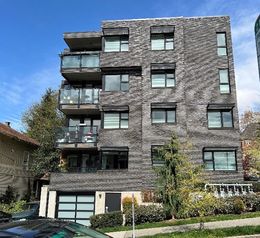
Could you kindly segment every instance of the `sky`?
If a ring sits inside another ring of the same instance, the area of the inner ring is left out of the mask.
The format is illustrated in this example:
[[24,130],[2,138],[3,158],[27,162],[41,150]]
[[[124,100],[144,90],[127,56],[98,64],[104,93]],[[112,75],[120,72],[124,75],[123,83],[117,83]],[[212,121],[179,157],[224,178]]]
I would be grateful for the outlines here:
[[59,54],[67,47],[63,39],[63,32],[94,31],[100,31],[101,20],[128,19],[135,18],[209,16],[230,15],[231,21],[232,37],[239,113],[241,114],[246,110],[260,111],[260,84],[258,72],[254,31],[254,24],[257,17],[260,13],[260,0],[134,0],[128,1],[108,0],[24,0],[0,0],[0,122],[10,121],[13,128],[20,130],[24,130],[21,118],[24,112],[33,104],[39,102],[41,97],[47,88],[58,89],[62,78],[59,72],[60,63]]

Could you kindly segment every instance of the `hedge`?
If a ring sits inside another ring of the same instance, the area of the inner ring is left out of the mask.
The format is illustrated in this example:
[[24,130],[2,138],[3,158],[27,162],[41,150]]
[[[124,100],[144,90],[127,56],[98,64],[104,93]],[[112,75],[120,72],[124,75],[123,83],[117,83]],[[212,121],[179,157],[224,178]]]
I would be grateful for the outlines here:
[[[154,205],[150,205],[144,206],[146,205],[139,205],[135,210],[135,224],[149,223],[162,221],[166,219],[166,215],[165,211],[162,207]],[[128,210],[125,214],[125,225],[131,225],[132,223],[132,210]]]
[[123,223],[123,215],[121,211],[117,211],[119,212],[113,212],[102,214],[94,215],[90,217],[90,221],[92,229],[93,228],[101,228],[108,227],[121,226]]

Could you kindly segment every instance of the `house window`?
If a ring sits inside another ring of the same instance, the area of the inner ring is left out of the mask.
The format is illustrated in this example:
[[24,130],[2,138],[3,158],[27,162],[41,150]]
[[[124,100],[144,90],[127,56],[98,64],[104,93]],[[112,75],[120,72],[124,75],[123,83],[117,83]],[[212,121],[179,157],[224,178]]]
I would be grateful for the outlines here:
[[151,37],[151,49],[154,50],[170,50],[174,48],[174,35],[173,33],[157,34],[158,33],[154,34],[152,32]]
[[104,129],[127,129],[128,127],[128,123],[129,117],[128,112],[104,112]]
[[219,69],[219,73],[220,85],[220,93],[225,94],[230,93],[230,87],[229,80],[228,69]]
[[122,150],[110,150],[102,149],[101,152],[102,170],[106,170],[123,169],[127,169],[128,167],[128,149],[126,150],[120,151]]
[[226,33],[217,33],[217,51],[219,56],[226,56],[227,54],[226,36]]
[[236,159],[236,151],[234,150],[224,149],[226,150],[221,149],[217,150],[219,149],[209,150],[205,149],[203,152],[203,161],[204,159],[205,170],[217,171],[220,170],[233,171],[237,170]]
[[161,154],[160,153],[160,148],[161,150],[163,146],[161,145],[152,145],[151,148],[151,156],[152,164],[155,168],[156,167],[164,165],[165,162],[164,161],[162,158]]
[[23,156],[23,166],[26,171],[30,170],[29,169],[30,154],[28,151],[24,151]]
[[152,71],[152,76],[151,74],[152,82],[152,88],[160,88],[171,87],[175,87],[175,76],[174,71],[169,72],[160,72]]
[[230,109],[227,109],[223,110],[208,110],[208,128],[231,128],[233,127],[233,123],[232,110]]
[[104,87],[105,91],[128,91],[129,89],[129,75],[127,74],[123,74],[119,75],[104,75]]
[[104,51],[107,52],[119,52],[128,51],[129,37],[126,35],[123,35],[119,36],[105,36],[104,39],[105,44]]
[[176,121],[176,108],[152,108],[152,123],[158,124],[163,123],[175,123]]

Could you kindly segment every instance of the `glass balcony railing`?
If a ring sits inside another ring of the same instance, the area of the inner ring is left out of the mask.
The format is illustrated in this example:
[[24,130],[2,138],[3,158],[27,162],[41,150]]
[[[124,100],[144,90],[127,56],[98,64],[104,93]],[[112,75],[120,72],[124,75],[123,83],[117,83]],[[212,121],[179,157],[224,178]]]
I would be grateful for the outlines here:
[[88,104],[98,104],[99,102],[99,93],[101,89],[96,88],[92,89],[87,89],[81,88],[83,89],[61,89],[60,92],[59,99],[59,103],[62,105],[68,105],[68,104],[72,105]]
[[62,69],[81,68],[95,68],[99,67],[99,54],[78,54],[76,55],[65,55],[61,56],[61,67]]
[[98,126],[87,126],[79,125],[77,126],[63,127],[58,130],[56,138],[56,142],[58,145],[62,144],[66,144],[85,143],[95,143],[97,142]]

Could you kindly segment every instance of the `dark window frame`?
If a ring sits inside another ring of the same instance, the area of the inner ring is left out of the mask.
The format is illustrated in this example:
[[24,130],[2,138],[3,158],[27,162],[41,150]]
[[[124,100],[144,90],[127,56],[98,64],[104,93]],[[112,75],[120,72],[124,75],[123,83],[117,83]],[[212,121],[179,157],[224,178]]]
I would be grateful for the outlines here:
[[[161,107],[163,108],[151,108],[151,119],[152,125],[163,124],[170,124],[174,125],[177,124],[176,107],[172,108],[167,108]],[[165,115],[165,122],[159,123],[153,122],[153,111],[164,111]],[[168,122],[168,116],[167,111],[173,111],[175,112],[175,116],[174,120],[175,118],[174,122]]]
[[[208,124],[207,122],[208,129],[215,129],[213,130],[220,129],[220,130],[227,129],[234,129],[234,122],[233,113],[233,109],[208,109],[207,112],[207,120]],[[209,112],[220,112],[221,116],[221,127],[209,127],[209,115],[208,117]],[[223,124],[223,112],[231,112],[231,114],[232,126],[230,127],[224,127]]]
[[[228,56],[227,41],[227,33],[225,32],[216,32],[217,38],[217,52],[218,56],[223,57]],[[224,34],[225,36],[225,46],[219,46],[218,43],[218,34]],[[218,53],[218,49],[220,49],[221,48],[225,48],[226,50],[226,55],[219,55]]]
[[[154,167],[158,167],[164,164],[165,164],[165,162],[161,160],[162,161],[158,160],[154,160],[153,158],[157,156],[155,155],[158,154],[158,150],[162,148],[163,148],[164,145],[151,145],[151,158],[152,166]],[[156,162],[158,163],[153,163]]]
[[[123,52],[129,52],[129,34],[127,35],[107,35],[103,36],[103,48],[102,46],[103,50],[101,50],[105,53]],[[117,51],[105,51],[105,44],[106,38],[111,38],[114,37],[118,37],[119,39],[119,50]],[[124,41],[126,41],[124,38],[128,40],[127,41],[128,50],[126,51],[122,51],[122,45],[126,44],[125,45],[127,44],[123,43],[121,42]]]
[[[129,80],[130,76],[129,74],[120,73],[116,74],[118,73],[112,73],[110,74],[103,74],[102,79],[103,83],[102,81],[103,88],[101,89],[105,92],[129,92]],[[112,76],[110,75],[120,76],[120,90],[116,90],[110,91],[105,90],[106,86],[106,76]],[[124,82],[122,81],[123,75],[127,75],[128,77],[128,81],[126,82]],[[128,84],[128,90],[122,90],[122,84]]]
[[[170,50],[174,50],[175,46],[174,41],[174,32],[168,33],[152,33],[151,31],[150,36],[150,47],[152,51],[167,50],[167,51]],[[162,49],[152,49],[152,41],[153,36],[157,36],[159,35],[163,35],[164,44],[164,48]],[[172,42],[173,44],[173,48],[171,49],[166,49],[166,43],[168,42]],[[169,36],[171,36],[172,34],[172,40],[170,41],[166,41],[170,39],[166,37]]]
[[[236,172],[238,171],[237,162],[237,150],[233,148],[227,148],[221,149],[217,148],[213,150],[209,150],[206,148],[204,148],[203,151],[203,163],[205,166],[206,161],[209,161],[213,163],[213,168],[212,170],[206,169],[204,170],[207,171],[213,171],[213,172],[217,171],[218,173],[218,171],[222,172],[220,171],[231,172]],[[235,152],[235,163],[236,169],[234,170],[224,170],[226,169],[219,170],[215,170],[215,158],[214,153],[217,152]],[[213,159],[209,160],[205,160],[205,155],[204,153],[206,152],[210,152],[212,153],[211,158]]]
[[[230,94],[231,92],[230,77],[230,73],[228,68],[218,68],[219,80],[219,86],[224,85],[228,85],[229,87],[229,92],[223,92],[225,93],[221,92],[221,90],[219,87],[220,93],[221,94]],[[221,83],[220,76],[220,71],[222,70],[227,70],[228,83]]]
[[[100,152],[101,166],[100,170],[104,171],[119,170],[128,170],[129,160],[129,148],[127,151],[123,150],[120,150],[120,148],[114,150],[110,150],[102,149]],[[103,156],[103,152],[111,152],[126,153],[127,161],[127,167],[122,169],[114,169],[116,168],[110,169],[104,169],[102,168]]]
[[[129,111],[106,111],[102,113],[102,128],[106,130],[125,130],[129,129]],[[105,128],[104,122],[105,116],[106,113],[110,113],[119,114],[119,127],[117,128]],[[127,113],[128,115],[128,127],[126,128],[121,128],[122,120],[125,121],[126,121],[126,119],[122,119],[122,115],[121,114],[123,113]]]
[[[170,70],[168,69],[164,70],[151,70],[150,76],[151,82],[151,88],[154,89],[171,88],[175,88],[176,86],[176,80],[175,69]],[[153,87],[153,81],[152,77],[153,75],[157,75],[159,74],[164,74],[165,78],[164,76],[165,84],[164,82],[164,87]],[[173,74],[174,86],[167,86],[167,80],[172,78],[170,78],[166,76],[170,74]]]

